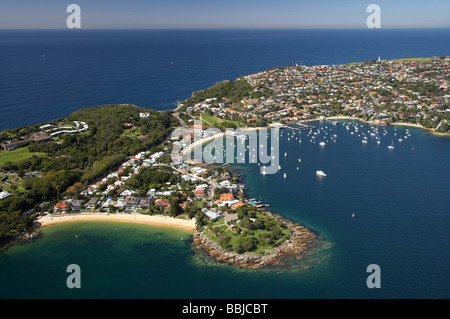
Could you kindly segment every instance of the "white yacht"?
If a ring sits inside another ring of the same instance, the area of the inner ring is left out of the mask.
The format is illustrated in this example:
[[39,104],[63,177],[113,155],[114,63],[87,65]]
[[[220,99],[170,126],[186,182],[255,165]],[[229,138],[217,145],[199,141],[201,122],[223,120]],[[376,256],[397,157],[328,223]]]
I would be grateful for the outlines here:
[[323,171],[319,170],[317,170],[316,173],[317,175],[322,176],[326,176],[326,175]]

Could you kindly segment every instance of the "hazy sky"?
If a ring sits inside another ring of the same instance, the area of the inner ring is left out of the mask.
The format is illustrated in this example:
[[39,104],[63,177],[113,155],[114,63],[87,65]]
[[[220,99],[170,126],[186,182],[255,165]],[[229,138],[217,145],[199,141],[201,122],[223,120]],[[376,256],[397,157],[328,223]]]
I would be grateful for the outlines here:
[[150,0],[0,0],[0,29],[67,29],[66,20],[69,15],[66,11],[68,5],[73,3],[81,6],[81,28],[89,29],[158,28],[366,28],[366,19],[371,14],[366,12],[367,5],[374,3],[381,7],[381,28],[405,28],[450,27],[450,0],[318,0],[314,1],[294,0]]

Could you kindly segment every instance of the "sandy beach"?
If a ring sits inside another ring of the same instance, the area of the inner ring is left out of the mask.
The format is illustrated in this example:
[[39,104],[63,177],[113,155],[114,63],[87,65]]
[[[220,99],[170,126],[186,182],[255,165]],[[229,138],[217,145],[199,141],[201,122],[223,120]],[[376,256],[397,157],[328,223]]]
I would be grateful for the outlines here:
[[[196,147],[212,141],[218,138],[226,136],[226,131],[218,133],[217,133],[211,136],[200,139],[189,145],[181,151],[181,154],[183,158],[184,158],[192,152]],[[243,128],[239,131],[237,131],[237,133],[246,134],[244,133],[249,132],[256,131],[262,129],[271,129],[269,128],[276,126],[273,124],[271,124],[266,127],[253,127]],[[189,159],[188,162],[190,162]]]
[[136,213],[126,214],[128,213],[77,213],[79,214],[51,215],[46,215],[38,218],[35,222],[35,227],[40,228],[60,223],[68,222],[89,221],[107,221],[118,222],[137,223],[176,228],[194,232],[195,230],[195,221],[193,220],[179,219],[166,216],[156,215],[147,215]]

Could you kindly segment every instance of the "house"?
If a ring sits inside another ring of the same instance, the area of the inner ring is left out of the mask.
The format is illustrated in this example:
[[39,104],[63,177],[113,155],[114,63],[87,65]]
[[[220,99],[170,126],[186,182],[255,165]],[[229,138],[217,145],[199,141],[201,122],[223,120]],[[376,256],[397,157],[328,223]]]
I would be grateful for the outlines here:
[[199,198],[202,198],[204,195],[205,191],[202,189],[196,189],[194,192],[195,196]]
[[215,212],[211,210],[204,210],[205,215],[207,215],[210,220],[214,220],[222,217],[221,215],[216,212]]
[[1,193],[0,191],[0,200],[2,200],[12,195],[6,191],[2,191]]
[[109,208],[110,205],[113,205],[114,202],[112,198],[108,197],[107,200],[102,203],[102,208],[105,209]]
[[115,208],[120,209],[124,208],[126,205],[126,201],[122,199],[118,199],[117,201],[112,203],[112,204]]
[[63,201],[59,201],[54,207],[55,210],[59,212],[66,212],[67,210],[67,204]]
[[229,185],[225,186],[227,190],[231,193],[236,193],[238,190],[238,188],[236,184],[231,184],[233,185]]
[[220,200],[223,201],[229,201],[233,199],[233,194],[231,193],[222,193],[224,194],[220,194]]
[[191,129],[203,130],[207,128],[206,127],[205,125],[195,124],[193,125],[191,125],[190,128]]
[[1,145],[4,149],[5,151],[9,151],[17,149],[18,145],[18,143],[8,143],[6,144],[1,144]]
[[140,203],[141,201],[141,197],[130,197],[126,198],[126,206],[129,207],[135,208],[139,208],[141,207]]
[[99,198],[97,197],[92,197],[88,202],[86,205],[87,208],[91,209],[95,209],[97,206]]
[[169,208],[170,206],[170,201],[167,199],[158,199],[155,201],[155,205],[164,207]]
[[150,117],[150,113],[148,112],[143,112],[139,113],[139,114],[141,118],[146,118]]
[[234,210],[236,210],[238,207],[245,206],[245,204],[241,202],[239,202],[237,203],[232,205],[231,208]]
[[151,198],[149,197],[144,197],[146,198],[142,198],[140,202],[139,201],[139,205],[143,208],[147,208],[150,207],[151,203]]
[[[225,201],[220,201],[220,200],[215,202],[217,203],[216,204],[220,207],[227,205],[229,206],[227,207],[230,207],[235,204],[239,202],[239,200],[235,199],[236,200]],[[219,201],[222,202],[220,204],[219,202]]]
[[80,212],[82,209],[82,204],[83,204],[81,200],[73,200],[71,205],[72,211],[73,212]]
[[231,222],[235,220],[238,220],[238,214],[228,214],[228,213],[224,215],[224,218],[226,223]]

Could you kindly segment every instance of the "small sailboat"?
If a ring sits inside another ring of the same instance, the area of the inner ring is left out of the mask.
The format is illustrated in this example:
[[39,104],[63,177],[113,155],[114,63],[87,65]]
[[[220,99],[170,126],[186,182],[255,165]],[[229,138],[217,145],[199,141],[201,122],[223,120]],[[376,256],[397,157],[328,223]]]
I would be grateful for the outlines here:
[[413,152],[415,149],[414,144],[411,149]]
[[389,149],[394,149],[393,139],[391,145],[388,146]]
[[287,178],[287,174],[285,172],[283,176],[285,178]]
[[352,213],[352,218],[356,216],[354,215],[356,214]]

